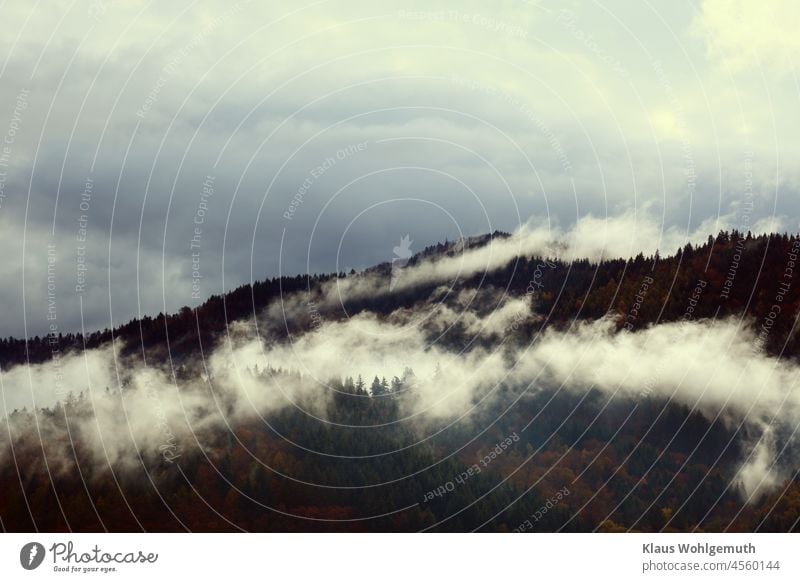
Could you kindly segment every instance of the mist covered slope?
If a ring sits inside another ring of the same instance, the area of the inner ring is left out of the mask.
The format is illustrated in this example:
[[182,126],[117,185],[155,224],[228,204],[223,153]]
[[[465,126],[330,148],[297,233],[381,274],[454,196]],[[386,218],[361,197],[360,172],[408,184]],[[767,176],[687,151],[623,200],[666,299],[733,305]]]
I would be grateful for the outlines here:
[[239,288],[194,310],[132,321],[118,329],[90,334],[1,341],[0,520],[7,531],[230,531],[595,531],[796,531],[800,504],[796,429],[800,423],[796,325],[800,296],[797,267],[800,239],[791,236],[724,233],[665,255],[626,257],[624,247],[589,248],[577,237],[527,230],[510,235],[501,233],[437,245],[411,257],[355,273],[274,279]]

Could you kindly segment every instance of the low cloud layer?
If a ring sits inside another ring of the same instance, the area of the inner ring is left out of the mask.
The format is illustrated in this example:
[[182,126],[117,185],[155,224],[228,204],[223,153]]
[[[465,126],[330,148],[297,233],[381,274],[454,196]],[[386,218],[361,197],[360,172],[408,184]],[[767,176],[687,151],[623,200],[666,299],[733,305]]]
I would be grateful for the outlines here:
[[750,499],[790,475],[789,468],[775,465],[776,442],[774,433],[777,427],[793,437],[800,424],[800,396],[796,390],[800,377],[800,369],[796,364],[768,357],[758,350],[759,342],[752,328],[739,321],[665,323],[635,333],[617,332],[612,322],[603,320],[578,325],[569,333],[548,331],[519,364],[519,372],[524,378],[541,373],[568,391],[582,391],[593,387],[617,398],[639,400],[652,397],[663,398],[701,412],[709,420],[717,419],[734,428],[740,429],[739,439],[745,442],[751,431],[757,435],[745,457],[737,479]]
[[[368,386],[373,376],[401,378],[409,366],[414,372],[413,398],[403,400],[403,423],[419,417],[438,425],[477,412],[503,388],[519,396],[547,389],[581,394],[592,388],[621,401],[664,400],[686,406],[739,432],[735,444],[744,451],[739,473],[731,477],[746,499],[755,499],[789,476],[789,468],[776,463],[777,452],[800,424],[800,397],[795,389],[800,373],[796,365],[764,355],[751,328],[738,320],[665,323],[633,333],[617,331],[616,323],[609,319],[577,324],[565,331],[550,329],[534,338],[520,336],[515,322],[536,320],[530,301],[489,292],[499,305],[487,313],[478,311],[475,297],[464,291],[450,303],[423,310],[400,310],[382,318],[368,312],[340,321],[324,321],[287,342],[255,337],[252,325],[237,324],[194,374],[175,383],[171,372],[128,365],[111,349],[93,350],[45,364],[13,368],[2,373],[3,411],[7,415],[16,408],[49,407],[81,392],[92,402],[93,416],[74,420],[74,437],[93,451],[97,464],[135,465],[142,456],[172,455],[206,427],[222,428],[294,405],[324,422],[326,404],[335,392],[330,380],[362,375]],[[491,338],[492,349],[468,344],[461,348],[438,338],[454,325],[471,337]],[[47,432],[47,419],[39,414],[39,426],[20,427],[12,423],[11,435],[4,431],[0,439],[19,440],[19,430]],[[300,375],[269,378],[254,376],[251,371],[271,367],[292,370]]]
[[[594,261],[631,258],[640,253],[651,256],[658,252],[670,255],[687,244],[703,245],[710,234],[736,227],[734,216],[727,216],[705,222],[696,229],[688,231],[676,227],[666,228],[648,213],[635,214],[628,212],[618,216],[602,218],[590,216],[580,219],[573,227],[565,229],[552,225],[530,222],[508,237],[497,236],[485,243],[485,237],[462,238],[451,245],[449,256],[429,258],[392,271],[389,285],[383,273],[368,272],[360,276],[331,280],[313,300],[327,307],[333,307],[345,301],[373,297],[390,293],[397,293],[424,285],[453,285],[457,281],[493,272],[519,258],[535,256],[567,262],[583,259]],[[273,306],[270,315],[276,320],[307,311],[308,298],[297,295]],[[784,231],[786,222],[781,216],[753,223],[748,229],[753,235]],[[544,267],[551,265],[545,260]]]

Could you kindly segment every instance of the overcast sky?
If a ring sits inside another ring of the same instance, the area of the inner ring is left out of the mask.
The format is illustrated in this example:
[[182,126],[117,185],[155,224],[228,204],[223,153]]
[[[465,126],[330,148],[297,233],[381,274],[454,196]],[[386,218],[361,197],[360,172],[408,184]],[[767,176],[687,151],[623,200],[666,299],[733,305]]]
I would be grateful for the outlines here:
[[[252,280],[282,274],[357,269],[391,259],[402,236],[410,235],[412,252],[437,241],[499,229],[511,231],[530,221],[564,233],[580,218],[634,216],[674,232],[759,227],[798,231],[799,87],[794,60],[800,49],[800,5],[793,1],[611,2],[500,1],[396,2],[372,1],[168,2],[100,1],[5,3],[0,72],[0,229],[4,253],[0,271],[0,335],[44,334],[52,322],[62,331],[111,327],[140,314],[174,310]],[[52,262],[48,303],[48,244]]]

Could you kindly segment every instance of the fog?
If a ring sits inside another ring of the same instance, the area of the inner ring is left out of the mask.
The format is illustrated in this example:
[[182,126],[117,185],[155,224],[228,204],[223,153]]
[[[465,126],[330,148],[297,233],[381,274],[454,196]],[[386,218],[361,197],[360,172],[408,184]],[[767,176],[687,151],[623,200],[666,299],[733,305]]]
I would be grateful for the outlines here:
[[[520,324],[539,320],[529,297],[505,297],[500,291],[489,288],[459,292],[448,302],[429,301],[417,309],[402,309],[381,317],[367,311],[341,320],[318,319],[308,331],[292,334],[289,341],[259,335],[253,323],[236,323],[204,360],[189,362],[190,376],[160,365],[145,367],[121,356],[121,345],[69,355],[44,364],[15,367],[2,372],[2,415],[17,409],[47,408],[83,393],[94,411],[90,418],[70,418],[71,438],[90,449],[98,464],[125,468],[157,455],[171,461],[180,456],[182,448],[206,428],[223,428],[294,405],[325,423],[326,407],[334,392],[330,380],[362,375],[368,387],[372,377],[402,377],[407,367],[413,370],[416,381],[408,388],[415,398],[401,399],[401,423],[421,418],[437,424],[465,420],[494,400],[502,387],[522,398],[544,389],[580,394],[593,389],[621,402],[657,399],[684,405],[737,431],[737,445],[743,452],[741,467],[732,484],[741,489],[745,499],[754,500],[786,478],[789,469],[776,465],[776,431],[792,435],[800,422],[800,394],[795,389],[800,370],[796,365],[764,355],[751,326],[736,320],[665,323],[634,332],[620,331],[614,319],[577,323],[567,330],[548,329],[538,336],[525,337]],[[39,431],[28,437],[46,439],[48,418],[40,413],[34,426],[22,427],[13,421],[0,439],[18,442],[22,431]],[[297,372],[269,379],[251,374],[250,370],[272,367]],[[456,326],[467,339],[462,347],[442,338],[442,333]],[[282,310],[274,304],[263,313],[265,319]],[[69,467],[68,450],[57,465]],[[287,302],[301,305],[301,297],[287,297]],[[446,287],[436,290],[433,298],[445,295]],[[486,258],[487,248],[473,252]],[[0,449],[8,454],[7,441]]]

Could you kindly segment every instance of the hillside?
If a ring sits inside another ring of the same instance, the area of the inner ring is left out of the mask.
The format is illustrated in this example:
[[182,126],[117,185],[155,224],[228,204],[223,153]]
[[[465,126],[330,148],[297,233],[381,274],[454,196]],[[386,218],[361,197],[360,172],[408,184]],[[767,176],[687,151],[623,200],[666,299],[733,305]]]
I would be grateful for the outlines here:
[[[400,274],[388,263],[363,272],[265,280],[210,299],[196,309],[132,321],[113,331],[59,337],[57,362],[48,337],[29,340],[28,355],[40,384],[55,374],[65,383],[56,400],[11,411],[0,434],[0,519],[9,531],[365,531],[626,531],[797,531],[800,497],[795,436],[797,405],[789,391],[799,352],[794,326],[800,303],[800,285],[794,278],[800,238],[784,235],[751,236],[732,231],[671,255],[595,262],[519,256],[490,269],[451,279],[449,262],[513,238],[502,233],[464,243],[438,244],[411,258]],[[0,356],[8,390],[26,358],[25,341],[10,338],[0,342]],[[386,278],[401,281],[389,293]]]

